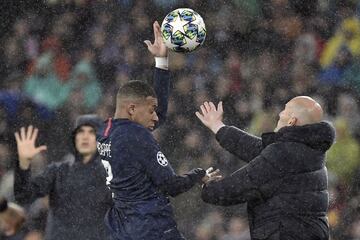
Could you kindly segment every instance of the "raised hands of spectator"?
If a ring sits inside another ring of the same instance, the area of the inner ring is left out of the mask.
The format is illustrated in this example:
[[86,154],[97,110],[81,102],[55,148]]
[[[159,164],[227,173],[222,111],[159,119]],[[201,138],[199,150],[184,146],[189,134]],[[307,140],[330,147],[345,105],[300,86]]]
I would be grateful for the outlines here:
[[155,56],[153,57],[167,57],[167,52],[168,54],[167,48],[164,43],[161,34],[161,32],[159,23],[156,20],[153,24],[154,37],[154,41],[152,44],[150,40],[145,40],[144,42],[147,46],[149,51]]
[[21,169],[25,170],[29,168],[31,160],[35,157],[34,156],[41,152],[46,150],[48,148],[44,145],[37,147],[36,148],[35,144],[38,134],[38,129],[30,125],[26,128],[22,127],[19,132],[15,132],[15,136],[17,144],[18,155],[19,159],[19,165]]
[[222,178],[221,174],[219,169],[214,170],[212,167],[211,167],[206,170],[206,175],[202,178],[202,182],[205,184],[209,183],[209,182],[221,180]]
[[201,113],[198,111],[195,113],[202,123],[216,134],[219,129],[224,126],[225,126],[223,122],[222,123],[223,115],[223,108],[221,100],[218,104],[217,109],[213,102],[204,102],[204,104],[200,106]]

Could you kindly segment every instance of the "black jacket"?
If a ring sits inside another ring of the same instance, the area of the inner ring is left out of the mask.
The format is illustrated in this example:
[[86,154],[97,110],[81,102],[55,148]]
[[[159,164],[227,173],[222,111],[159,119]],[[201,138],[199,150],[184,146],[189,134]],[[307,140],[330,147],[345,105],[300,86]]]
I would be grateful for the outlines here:
[[325,153],[334,142],[335,132],[332,126],[325,122],[303,126],[285,127],[274,133],[264,133],[260,139],[234,127],[225,126],[218,131],[216,137],[222,147],[249,163],[221,181],[206,185],[202,192],[202,199],[206,202],[224,206],[247,202],[249,222],[252,239],[299,239],[303,240],[328,239],[329,235],[326,214],[328,208],[327,173],[325,165]]
[[21,204],[29,203],[37,198],[49,195],[50,201],[50,206],[46,230],[46,239],[53,240],[100,240],[107,239],[105,230],[104,217],[107,210],[112,204],[111,194],[106,185],[106,173],[99,156],[97,154],[91,161],[84,165],[79,158],[73,158],[63,162],[59,163],[50,164],[41,175],[31,178],[31,174],[29,170],[25,171],[17,167],[14,188],[15,198]]

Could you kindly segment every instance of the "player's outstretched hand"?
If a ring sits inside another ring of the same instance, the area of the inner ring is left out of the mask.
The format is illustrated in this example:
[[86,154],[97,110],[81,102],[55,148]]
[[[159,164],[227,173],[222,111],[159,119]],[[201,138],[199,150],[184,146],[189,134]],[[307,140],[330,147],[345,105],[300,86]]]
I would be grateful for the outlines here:
[[144,42],[147,46],[149,51],[155,56],[153,57],[167,57],[167,56],[168,53],[167,48],[164,43],[161,35],[161,31],[159,23],[156,20],[153,24],[154,38],[154,43],[150,43],[152,42],[148,40],[145,40]]
[[46,150],[48,148],[44,145],[37,147],[35,146],[35,142],[37,138],[38,134],[38,129],[33,127],[31,124],[30,126],[26,128],[22,127],[19,132],[15,132],[15,135],[17,146],[19,161],[20,168],[24,170],[28,169],[31,161],[34,157],[36,155],[41,152]]
[[220,170],[219,169],[215,170],[211,167],[206,170],[206,175],[202,178],[202,182],[205,184],[206,184],[213,181],[218,181],[222,179],[222,177],[220,173]]
[[202,123],[216,134],[217,132],[224,124],[222,121],[223,117],[223,108],[221,100],[218,104],[217,109],[213,102],[204,102],[204,104],[200,106],[201,113],[198,111],[195,113]]

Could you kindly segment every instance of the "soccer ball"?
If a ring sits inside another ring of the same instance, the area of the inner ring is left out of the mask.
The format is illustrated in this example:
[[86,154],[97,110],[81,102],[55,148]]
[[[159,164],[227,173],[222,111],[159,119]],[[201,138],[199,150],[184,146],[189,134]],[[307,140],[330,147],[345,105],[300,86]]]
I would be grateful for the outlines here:
[[206,36],[206,30],[204,22],[202,18],[198,13],[191,9],[187,8],[181,8],[174,10],[167,15],[163,21],[161,27],[162,36],[164,40],[166,46],[170,49],[176,52],[190,52],[195,50],[204,43]]

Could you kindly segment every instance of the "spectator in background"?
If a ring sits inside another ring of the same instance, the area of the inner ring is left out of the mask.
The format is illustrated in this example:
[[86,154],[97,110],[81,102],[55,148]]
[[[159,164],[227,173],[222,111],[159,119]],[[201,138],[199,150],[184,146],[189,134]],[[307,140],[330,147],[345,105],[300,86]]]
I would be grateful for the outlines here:
[[5,76],[9,75],[15,71],[25,71],[27,63],[37,57],[38,53],[38,43],[35,37],[30,34],[30,27],[28,23],[25,18],[18,18],[13,26],[13,30],[10,35],[6,38],[3,50],[3,55],[4,59],[0,60],[5,62],[3,62],[0,67],[0,73],[5,75]]
[[324,85],[325,86],[329,85],[333,87],[340,87],[344,85],[343,81],[343,77],[346,70],[351,66],[353,61],[353,57],[350,51],[347,47],[344,46],[339,49],[338,48],[337,54],[334,58],[332,64],[324,68],[319,77],[320,83]]
[[65,82],[69,79],[71,68],[71,63],[69,58],[63,49],[64,49],[61,42],[57,37],[53,36],[49,36],[43,41],[42,46],[42,52],[45,53],[51,53],[53,56],[53,68],[56,75],[59,79],[61,82]]
[[106,186],[106,173],[97,151],[96,142],[96,132],[102,123],[100,119],[92,115],[79,116],[77,120],[70,139],[74,147],[74,157],[69,158],[60,163],[51,164],[46,167],[45,171],[37,176],[32,177],[29,168],[33,163],[34,157],[42,151],[46,150],[46,146],[41,146],[37,147],[35,143],[38,133],[38,129],[32,127],[22,128],[15,135],[18,149],[19,163],[16,169],[16,174],[14,186],[15,199],[22,204],[30,203],[36,199],[48,195],[50,199],[48,220],[46,228],[46,235],[45,239],[52,240],[67,240],[71,239],[84,240],[105,240],[108,236],[105,229],[104,218],[106,211],[112,204],[112,200],[110,192]]
[[85,49],[82,54],[82,57],[74,67],[71,76],[71,80],[69,81],[69,85],[70,89],[68,101],[69,106],[73,107],[75,112],[78,110],[77,115],[85,113],[93,112],[98,104],[102,97],[102,91],[100,83],[96,76],[95,70],[92,64],[93,52],[89,49]]
[[338,50],[333,63],[321,71],[318,78],[319,80],[319,86],[322,92],[322,94],[327,100],[327,111],[332,115],[336,115],[337,105],[337,99],[340,93],[344,91],[345,86],[344,77],[345,72],[351,67],[353,61],[353,57],[349,49],[345,46]]
[[355,170],[359,168],[360,164],[360,145],[351,135],[348,122],[343,118],[340,117],[334,121],[334,125],[336,130],[336,141],[327,154],[327,164],[328,170],[334,174],[338,178],[339,184],[344,185],[350,185],[354,176]]
[[4,197],[9,200],[13,200],[13,191],[14,173],[11,158],[11,149],[8,143],[6,142],[0,142],[0,196]]
[[29,234],[28,232],[24,238],[24,240],[43,240],[43,234],[41,232],[34,230],[35,231],[30,231]]
[[196,240],[205,240],[218,239],[220,240],[224,235],[225,231],[224,227],[224,223],[225,219],[223,215],[220,211],[216,211],[212,211],[207,213],[206,214],[200,223],[197,227],[195,231]]
[[228,224],[228,233],[221,238],[221,240],[250,240],[250,234],[249,232],[247,223],[245,219],[238,217],[235,217],[231,218]]
[[[64,45],[64,41],[71,39],[72,29],[69,23],[73,17],[72,12],[66,12],[60,16],[56,17],[51,27],[51,31],[40,44],[41,46],[40,48],[41,54],[51,53],[53,57],[53,69],[56,75],[62,83],[68,80],[71,68],[71,64],[70,59],[66,52]],[[33,58],[31,62],[27,65],[27,73],[31,75],[36,69],[37,60]],[[75,46],[77,44],[71,43]]]
[[62,83],[54,71],[53,64],[53,57],[54,57],[52,53],[44,53],[38,59],[35,67],[35,71],[25,80],[24,87],[24,92],[36,102],[45,106],[51,110],[55,110],[63,106],[69,95],[70,86]]
[[23,209],[19,206],[16,204],[9,202],[4,198],[0,197],[0,238],[3,239],[2,236],[12,236],[16,234],[21,228],[25,221],[25,213]]
[[329,66],[334,63],[334,61],[339,54],[339,50],[340,51],[345,48],[349,51],[350,55],[355,57],[360,56],[360,22],[358,18],[354,17],[351,17],[344,20],[337,31],[334,36],[330,38],[328,42],[326,43],[320,59],[320,63],[323,68],[327,68]]
[[355,57],[348,68],[344,70],[343,77],[343,83],[345,84],[346,88],[350,90],[358,100],[360,95],[360,57]]

